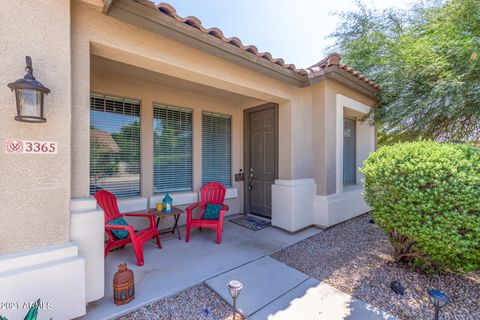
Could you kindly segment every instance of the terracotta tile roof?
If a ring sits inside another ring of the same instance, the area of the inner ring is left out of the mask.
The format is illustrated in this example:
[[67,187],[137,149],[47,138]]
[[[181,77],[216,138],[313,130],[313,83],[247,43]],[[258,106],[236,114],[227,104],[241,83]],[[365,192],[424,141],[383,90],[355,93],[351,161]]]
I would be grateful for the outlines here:
[[120,152],[120,149],[118,145],[110,133],[97,129],[90,129],[90,137],[92,142],[97,144],[96,145],[96,150],[99,152],[111,152],[116,153]]
[[215,27],[209,28],[205,28],[202,24],[201,20],[193,16],[188,16],[184,18],[178,15],[174,7],[167,3],[161,3],[157,5],[147,0],[134,0],[148,6],[154,6],[162,13],[173,18],[178,21],[184,23],[201,31],[206,34],[208,34],[245,51],[267,60],[280,66],[298,73],[305,75],[306,71],[303,69],[297,69],[294,64],[287,64],[282,58],[273,58],[270,52],[260,52],[256,46],[252,45],[244,45],[240,39],[236,37],[227,38],[220,29]]
[[244,51],[269,61],[275,64],[312,79],[318,76],[324,75],[328,70],[336,67],[350,74],[371,86],[376,90],[380,89],[379,85],[359,72],[348,66],[340,63],[340,55],[335,53],[328,56],[316,64],[305,69],[297,69],[294,64],[287,64],[282,58],[273,58],[270,52],[259,52],[256,46],[252,45],[244,45],[240,39],[235,37],[226,38],[221,30],[215,27],[209,28],[205,28],[202,24],[201,20],[193,16],[188,16],[184,18],[178,15],[174,7],[167,3],[161,3],[157,5],[149,0],[135,0],[135,1],[147,6],[154,8],[165,15],[199,30],[206,34],[219,39]]
[[340,63],[341,58],[338,53],[333,53],[328,56],[319,62],[305,69],[309,78],[314,78],[320,76],[324,74],[333,67],[337,67],[340,69],[345,71],[371,86],[375,89],[380,91],[380,86],[372,80],[368,79],[365,75],[361,74],[360,72],[345,64]]

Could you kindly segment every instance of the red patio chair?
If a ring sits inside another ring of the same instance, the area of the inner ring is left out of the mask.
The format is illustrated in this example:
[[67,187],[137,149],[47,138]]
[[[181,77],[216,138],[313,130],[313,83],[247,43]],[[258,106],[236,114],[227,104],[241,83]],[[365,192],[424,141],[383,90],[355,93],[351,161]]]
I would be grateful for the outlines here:
[[[144,266],[143,246],[145,242],[154,237],[156,237],[156,241],[159,248],[162,248],[159,234],[154,221],[154,215],[150,213],[129,213],[121,214],[119,211],[116,197],[111,193],[105,190],[100,190],[95,193],[94,196],[99,206],[103,209],[105,216],[105,230],[108,235],[108,239],[105,248],[105,259],[111,250],[118,247],[124,247],[127,243],[132,243],[137,260],[137,264],[140,266]],[[135,231],[131,225],[121,225],[107,224],[111,221],[125,216],[140,217],[149,219],[149,227],[141,230]],[[128,237],[121,239],[117,238],[112,232],[112,230],[125,230],[129,233]]]
[[[186,208],[187,215],[186,242],[189,242],[191,228],[200,227],[216,229],[216,243],[219,244],[221,243],[224,216],[229,208],[224,202],[226,191],[225,187],[216,182],[210,182],[202,187],[200,190],[200,203],[192,205]],[[218,220],[211,220],[203,219],[205,208],[207,204],[217,204],[223,206],[220,212]],[[201,212],[200,219],[193,219],[192,216],[193,209],[198,206],[200,206]]]

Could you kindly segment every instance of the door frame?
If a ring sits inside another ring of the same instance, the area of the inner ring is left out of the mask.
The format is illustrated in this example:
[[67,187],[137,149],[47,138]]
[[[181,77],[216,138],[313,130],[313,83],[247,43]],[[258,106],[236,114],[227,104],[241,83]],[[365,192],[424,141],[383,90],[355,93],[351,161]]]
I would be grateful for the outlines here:
[[[243,210],[245,214],[251,214],[250,209],[250,196],[248,188],[248,177],[250,166],[250,123],[249,118],[250,114],[261,111],[269,109],[274,109],[275,121],[275,144],[274,148],[275,152],[275,158],[274,156],[275,163],[274,167],[275,169],[274,180],[278,179],[279,159],[279,105],[275,103],[267,103],[255,107],[249,108],[244,110],[243,124],[244,138],[243,136],[244,170],[244,210]],[[260,215],[258,216],[264,217]]]

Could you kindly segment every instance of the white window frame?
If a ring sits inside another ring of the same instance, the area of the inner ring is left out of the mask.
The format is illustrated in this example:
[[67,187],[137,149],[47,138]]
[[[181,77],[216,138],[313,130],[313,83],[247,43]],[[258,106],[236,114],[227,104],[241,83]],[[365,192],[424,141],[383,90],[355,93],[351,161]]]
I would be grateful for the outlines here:
[[[345,109],[349,109],[364,114],[368,114],[372,108],[356,100],[352,99],[338,93],[336,96],[336,194],[340,194],[344,192],[343,177],[343,141],[344,127],[343,123],[344,119]],[[368,153],[375,151],[375,129],[372,125],[369,129]],[[358,153],[359,139],[363,138],[359,133],[358,126],[358,122],[357,120],[356,153],[357,165],[359,160]],[[361,185],[358,172],[357,173],[356,185]]]

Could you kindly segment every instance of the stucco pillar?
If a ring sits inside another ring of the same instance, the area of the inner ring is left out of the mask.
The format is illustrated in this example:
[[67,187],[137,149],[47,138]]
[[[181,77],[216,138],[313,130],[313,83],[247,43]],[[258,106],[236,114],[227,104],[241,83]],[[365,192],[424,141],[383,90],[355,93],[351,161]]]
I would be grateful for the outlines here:
[[153,100],[146,98],[141,101],[141,149],[141,163],[140,167],[141,171],[141,177],[140,181],[141,185],[141,197],[149,197],[153,195],[153,124]]
[[314,164],[313,169],[313,175],[317,188],[317,194],[322,195],[326,195],[326,172],[327,156],[326,147],[327,143],[326,134],[326,127],[327,123],[326,119],[325,100],[325,86],[323,82],[320,82],[312,87],[312,119],[313,123],[312,128],[312,139],[313,161]]
[[[90,45],[88,40],[83,38],[81,34],[73,27],[72,32],[72,85],[72,180],[71,184],[72,192],[72,198],[89,197],[89,184],[90,140]],[[75,20],[75,14],[71,17]]]
[[193,190],[199,190],[202,185],[202,124],[202,110],[194,110],[193,115],[192,134],[193,134],[192,138],[193,148],[192,152],[193,172]]
[[292,154],[293,153],[292,146],[292,136],[291,138],[292,130],[292,105],[290,101],[287,101],[279,103],[279,152],[278,158],[279,164],[279,171],[278,175],[279,179],[293,179]]
[[316,192],[316,187],[313,177],[312,146],[311,128],[312,124],[311,97],[305,89],[292,101],[281,103],[279,107],[279,177],[272,187],[272,225],[276,226],[291,232],[295,232],[312,224],[313,198]]

